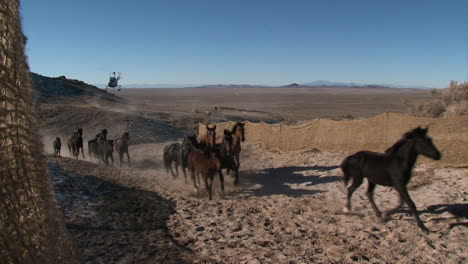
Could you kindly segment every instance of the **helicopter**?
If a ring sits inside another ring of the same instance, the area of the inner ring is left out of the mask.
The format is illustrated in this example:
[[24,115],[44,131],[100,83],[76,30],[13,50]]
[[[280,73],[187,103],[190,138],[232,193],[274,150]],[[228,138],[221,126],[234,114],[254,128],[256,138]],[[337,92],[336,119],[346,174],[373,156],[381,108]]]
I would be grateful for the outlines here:
[[114,95],[116,91],[119,92],[122,88],[122,86],[118,84],[118,82],[121,78],[122,73],[118,72],[119,73],[113,72],[109,78],[109,81],[106,87],[106,91],[108,91],[112,88]]

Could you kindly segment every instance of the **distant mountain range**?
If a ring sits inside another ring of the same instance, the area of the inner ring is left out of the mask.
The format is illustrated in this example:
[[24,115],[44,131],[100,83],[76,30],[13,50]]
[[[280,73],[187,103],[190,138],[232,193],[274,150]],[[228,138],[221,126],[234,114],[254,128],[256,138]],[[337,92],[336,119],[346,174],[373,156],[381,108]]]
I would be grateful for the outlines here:
[[426,89],[431,87],[420,86],[418,85],[404,85],[384,84],[366,84],[352,83],[336,82],[332,82],[324,80],[318,80],[313,82],[303,83],[300,85],[311,86],[335,86],[354,87],[375,86],[381,87],[402,88],[411,88]]
[[[257,87],[255,88],[264,87],[287,87],[291,88],[298,87],[324,87],[322,86],[331,87],[378,87],[401,88],[406,88],[427,89],[432,87],[421,86],[419,85],[405,85],[383,84],[366,84],[338,82],[334,82],[323,80],[318,80],[313,82],[301,83],[294,83],[282,86],[262,85],[238,84],[213,84],[207,85],[185,84],[123,84],[122,87],[125,88],[186,88],[190,87],[209,88],[214,88],[218,87],[227,88],[242,88]],[[107,86],[104,84],[94,84],[100,88],[104,88]]]

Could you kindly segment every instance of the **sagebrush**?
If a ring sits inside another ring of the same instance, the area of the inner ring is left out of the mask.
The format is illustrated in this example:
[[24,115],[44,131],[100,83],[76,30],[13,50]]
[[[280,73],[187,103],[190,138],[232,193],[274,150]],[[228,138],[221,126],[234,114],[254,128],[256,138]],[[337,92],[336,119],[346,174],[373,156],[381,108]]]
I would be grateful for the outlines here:
[[411,104],[404,101],[404,103],[410,107],[410,112],[412,115],[426,117],[451,117],[468,115],[468,82],[466,82],[459,84],[455,81],[451,81],[449,87],[445,89],[433,89],[429,91],[432,97],[429,101]]

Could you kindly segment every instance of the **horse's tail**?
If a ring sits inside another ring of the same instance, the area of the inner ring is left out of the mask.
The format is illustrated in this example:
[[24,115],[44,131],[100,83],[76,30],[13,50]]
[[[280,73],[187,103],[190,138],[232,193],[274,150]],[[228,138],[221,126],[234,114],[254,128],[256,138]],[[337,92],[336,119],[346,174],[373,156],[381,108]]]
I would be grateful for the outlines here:
[[349,156],[345,158],[341,164],[341,166],[340,166],[343,172],[344,179],[344,183],[345,187],[348,186],[348,183],[351,177],[350,166],[350,164],[349,163],[352,156]]
[[171,163],[169,149],[170,151],[170,146],[166,146],[164,149],[163,157],[163,161],[165,169],[166,169],[166,173],[168,173],[170,168],[170,165]]
[[113,143],[114,151],[118,153],[119,156],[121,152],[121,138],[116,138],[118,139],[115,139]]
[[91,141],[89,141],[88,144],[88,154],[90,158],[93,158],[93,150],[94,146],[92,145],[95,144]]
[[186,147],[187,146],[182,145],[179,152],[179,158],[183,169],[187,168],[188,156],[188,151]]
[[356,177],[358,178],[362,178],[361,171],[362,153],[358,152],[354,154],[349,156],[344,159],[341,165],[341,168],[343,172],[344,180],[345,187],[349,186],[348,185],[349,180],[352,178],[354,182]]

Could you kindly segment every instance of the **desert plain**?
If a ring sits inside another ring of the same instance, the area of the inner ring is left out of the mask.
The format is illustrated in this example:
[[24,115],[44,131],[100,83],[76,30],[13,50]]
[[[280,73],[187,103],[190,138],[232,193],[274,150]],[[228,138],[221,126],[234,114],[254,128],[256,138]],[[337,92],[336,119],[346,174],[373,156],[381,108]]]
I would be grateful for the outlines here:
[[[182,172],[176,179],[166,172],[162,162],[163,148],[168,144],[181,141],[184,136],[197,133],[198,124],[233,121],[297,124],[319,118],[339,120],[363,119],[386,112],[406,113],[409,107],[403,102],[416,102],[430,98],[429,90],[373,87],[231,87],[213,86],[200,88],[143,89],[129,88],[105,97],[88,96],[47,98],[38,105],[42,136],[57,199],[71,237],[85,263],[466,263],[468,255],[468,169],[463,167],[447,167],[435,164],[417,164],[409,188],[422,220],[431,231],[428,235],[421,233],[407,207],[395,214],[386,222],[379,221],[367,200],[364,183],[353,195],[353,212],[344,214],[345,191],[340,164],[347,154],[318,151],[300,153],[272,151],[260,145],[243,142],[240,159],[240,185],[234,187],[232,177],[225,175],[226,191],[222,197],[217,179],[214,185],[214,199],[209,201],[205,192],[197,195],[189,178],[186,185]],[[86,143],[105,127],[109,132],[108,138],[117,138],[126,130],[132,138],[130,168],[126,162],[120,168],[117,154],[113,166],[107,168],[89,157]],[[77,127],[84,128],[85,158],[69,158],[66,140]],[[393,208],[398,202],[397,192],[390,188],[378,186],[375,193],[376,205],[382,210]],[[62,137],[62,157],[53,156],[52,141],[57,136]]]

